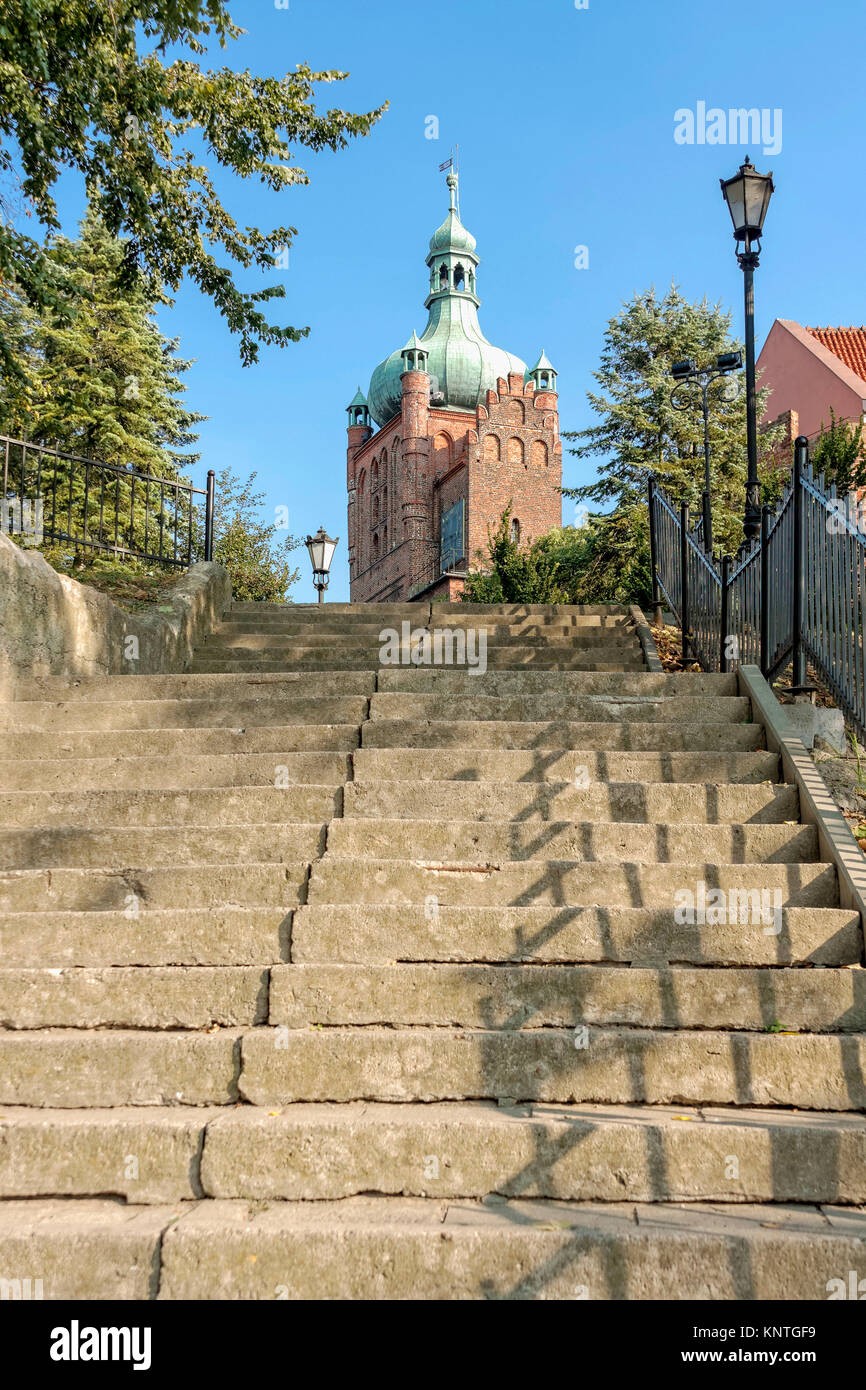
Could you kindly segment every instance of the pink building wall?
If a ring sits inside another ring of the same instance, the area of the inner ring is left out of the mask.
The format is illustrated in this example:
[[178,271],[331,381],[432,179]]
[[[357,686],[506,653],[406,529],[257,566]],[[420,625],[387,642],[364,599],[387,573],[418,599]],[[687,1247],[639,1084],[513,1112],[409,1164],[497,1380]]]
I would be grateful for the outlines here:
[[866,401],[866,383],[802,326],[793,321],[777,319],[771,329],[757,362],[759,386],[772,388],[762,423],[769,423],[788,411],[798,412],[800,433],[810,437],[820,430],[822,423],[829,426],[831,408],[838,419],[859,420]]

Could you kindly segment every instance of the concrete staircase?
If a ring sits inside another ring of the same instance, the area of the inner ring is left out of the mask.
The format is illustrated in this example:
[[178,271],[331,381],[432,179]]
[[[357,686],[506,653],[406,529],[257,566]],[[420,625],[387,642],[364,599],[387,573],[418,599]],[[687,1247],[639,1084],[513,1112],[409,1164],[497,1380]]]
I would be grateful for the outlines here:
[[[0,1280],[42,1280],[45,1298],[827,1298],[829,1281],[866,1276],[866,981],[859,916],[840,907],[835,868],[818,860],[818,843],[732,676],[651,674],[627,609],[478,609],[460,605],[293,608],[235,603],[186,676],[33,681],[0,715]],[[486,629],[487,671],[378,662],[382,628],[432,624]],[[724,921],[678,921],[675,893],[724,892]],[[770,918],[730,908],[733,889],[770,895]]]

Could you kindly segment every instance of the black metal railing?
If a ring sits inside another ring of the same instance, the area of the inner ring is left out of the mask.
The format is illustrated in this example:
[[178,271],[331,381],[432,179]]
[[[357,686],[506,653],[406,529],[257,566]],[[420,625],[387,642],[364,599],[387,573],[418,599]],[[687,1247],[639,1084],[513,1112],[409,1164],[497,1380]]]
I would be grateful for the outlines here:
[[866,737],[866,662],[864,658],[864,615],[866,611],[866,505],[853,494],[841,500],[814,472],[808,458],[808,441],[802,436],[796,441],[791,481],[776,509],[763,508],[760,535],[734,559],[706,554],[697,528],[691,529],[688,505],[676,505],[653,478],[648,488],[653,604],[658,609],[663,596],[681,626],[683,662],[696,661],[704,670],[727,672],[741,663],[757,664],[769,680],[792,662],[794,689],[805,688],[807,659],[860,733]]
[[186,568],[196,559],[213,559],[214,471],[208,471],[206,489],[195,488],[189,480],[165,478],[127,466],[97,461],[52,446],[0,436],[0,461],[2,465],[0,529],[23,529],[14,523],[24,520],[24,539],[35,530],[38,543],[66,545],[77,551],[107,552],[119,558],[136,558],[171,568]]

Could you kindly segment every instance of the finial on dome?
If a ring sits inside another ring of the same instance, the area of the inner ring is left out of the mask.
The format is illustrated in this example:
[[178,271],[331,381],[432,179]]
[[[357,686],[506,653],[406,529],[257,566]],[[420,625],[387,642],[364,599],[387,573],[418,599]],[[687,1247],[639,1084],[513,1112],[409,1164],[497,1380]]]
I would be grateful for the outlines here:
[[450,192],[450,211],[457,212],[457,193],[459,185],[458,173],[452,168],[447,177],[446,182]]

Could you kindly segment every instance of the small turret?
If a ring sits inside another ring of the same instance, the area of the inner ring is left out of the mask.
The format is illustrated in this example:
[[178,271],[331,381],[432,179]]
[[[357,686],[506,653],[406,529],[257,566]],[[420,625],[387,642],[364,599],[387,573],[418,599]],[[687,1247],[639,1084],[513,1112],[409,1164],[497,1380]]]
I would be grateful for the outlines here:
[[557,373],[552,364],[548,359],[542,349],[541,353],[537,362],[526,374],[526,382],[533,382],[536,392],[557,393]]
[[418,371],[427,372],[428,351],[418,338],[414,329],[412,335],[402,351],[401,356],[404,371]]
[[358,426],[371,427],[371,421],[366,399],[363,394],[359,385],[354,398],[346,408],[349,419],[349,427]]

